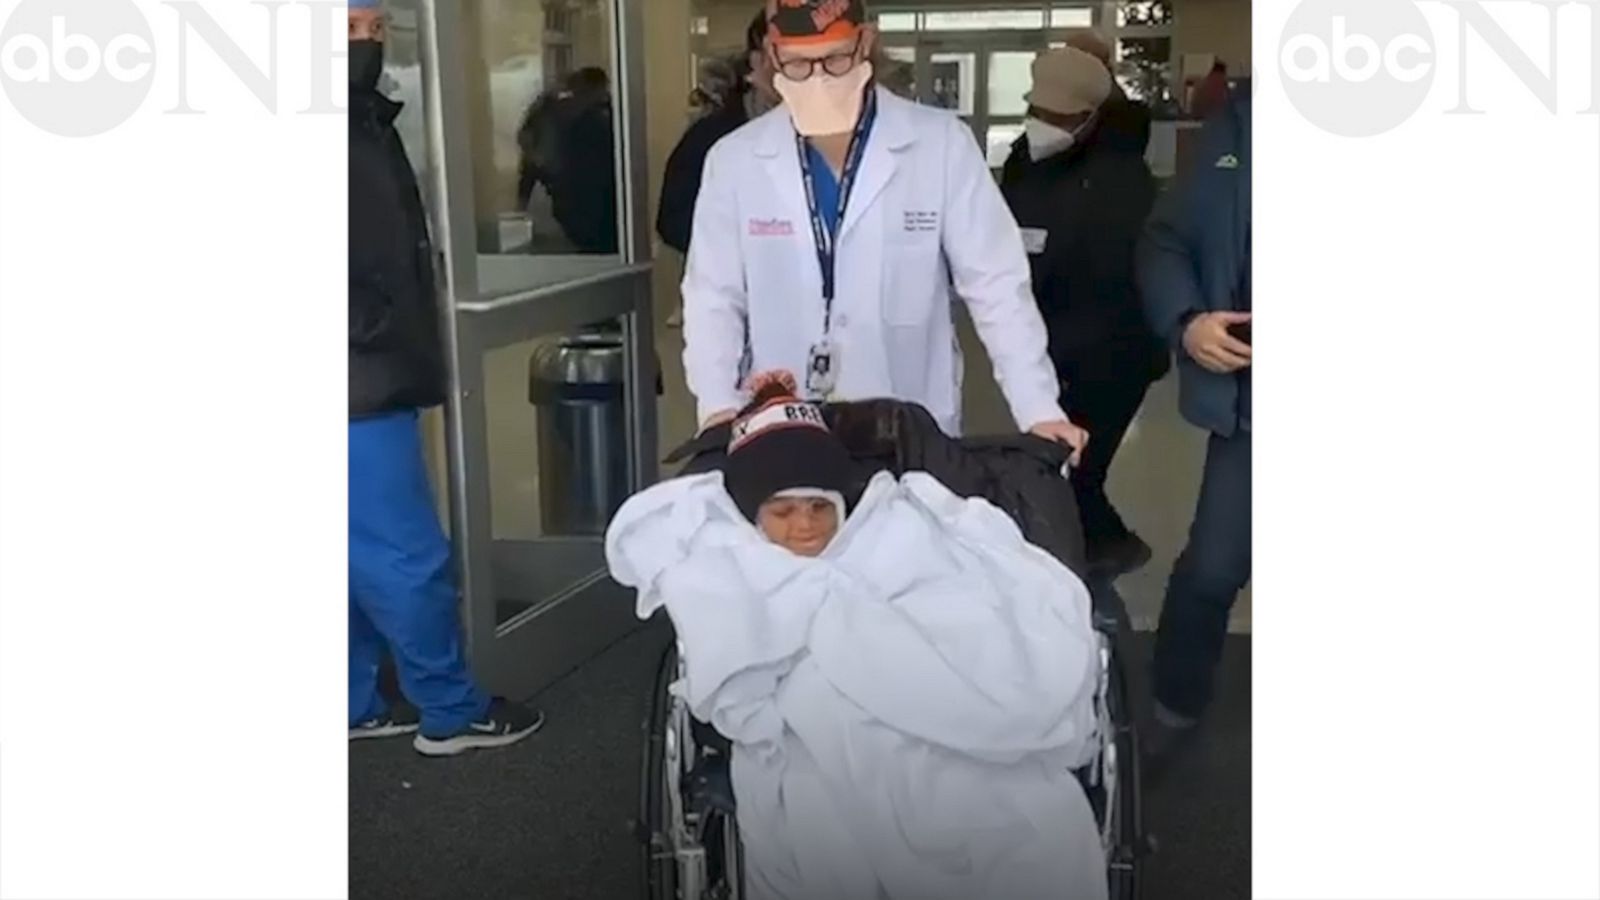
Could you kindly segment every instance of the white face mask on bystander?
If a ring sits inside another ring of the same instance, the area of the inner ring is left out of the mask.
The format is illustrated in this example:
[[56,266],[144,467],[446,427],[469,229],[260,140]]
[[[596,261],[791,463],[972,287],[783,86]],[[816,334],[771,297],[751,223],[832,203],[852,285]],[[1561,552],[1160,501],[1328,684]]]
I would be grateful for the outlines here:
[[1024,127],[1028,142],[1031,159],[1036,162],[1064,152],[1072,147],[1076,141],[1076,132],[1059,127],[1039,119],[1031,117],[1025,120]]

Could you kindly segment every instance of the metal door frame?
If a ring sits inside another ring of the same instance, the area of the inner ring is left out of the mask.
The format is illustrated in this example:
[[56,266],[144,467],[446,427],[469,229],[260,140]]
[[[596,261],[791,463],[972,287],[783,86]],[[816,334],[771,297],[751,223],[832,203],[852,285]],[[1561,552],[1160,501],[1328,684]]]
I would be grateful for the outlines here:
[[[651,307],[645,123],[642,0],[612,0],[611,70],[614,88],[621,264],[592,275],[488,299],[481,298],[464,40],[463,0],[419,0],[418,15],[433,204],[429,212],[435,240],[442,253],[442,314],[450,380],[446,419],[451,535],[455,547],[466,639],[477,674],[491,691],[515,697],[529,696],[636,624],[630,600],[606,578],[603,565],[555,590],[542,588],[531,544],[576,541],[599,545],[597,538],[543,539],[537,542],[494,540],[490,500],[488,433],[484,357],[489,351],[612,317],[621,319],[628,361],[625,396],[630,415],[629,468],[632,488],[639,491],[655,478],[656,440],[655,360]],[[533,592],[539,603],[501,623],[496,602],[509,588]]]

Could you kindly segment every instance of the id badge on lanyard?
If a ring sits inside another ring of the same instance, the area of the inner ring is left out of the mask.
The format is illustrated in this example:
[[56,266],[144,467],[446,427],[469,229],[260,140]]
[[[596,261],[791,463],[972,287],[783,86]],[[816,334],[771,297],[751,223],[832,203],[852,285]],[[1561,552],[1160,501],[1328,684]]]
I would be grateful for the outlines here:
[[837,232],[843,229],[849,201],[864,153],[866,136],[876,112],[876,93],[869,85],[860,120],[853,131],[840,179],[834,232],[830,232],[819,210],[814,174],[805,139],[797,134],[797,147],[823,286],[824,317],[822,339],[810,348],[807,359],[805,385],[808,393],[815,399],[831,400],[838,387],[839,355],[831,336],[831,325],[836,283]]
[[822,341],[812,346],[808,355],[806,379],[806,391],[814,397],[824,399],[830,399],[837,386],[836,353],[829,338],[825,337]]

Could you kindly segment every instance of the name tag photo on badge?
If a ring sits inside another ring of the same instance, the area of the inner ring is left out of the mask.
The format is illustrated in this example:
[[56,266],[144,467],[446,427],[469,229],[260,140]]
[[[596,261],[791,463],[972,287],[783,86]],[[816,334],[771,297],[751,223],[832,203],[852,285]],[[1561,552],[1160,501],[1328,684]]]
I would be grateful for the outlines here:
[[815,398],[826,399],[833,391],[836,384],[836,358],[831,344],[825,342],[811,347],[808,360],[807,389]]
[[1021,231],[1026,252],[1031,255],[1041,254],[1045,251],[1049,234],[1048,230],[1033,228],[1022,228]]

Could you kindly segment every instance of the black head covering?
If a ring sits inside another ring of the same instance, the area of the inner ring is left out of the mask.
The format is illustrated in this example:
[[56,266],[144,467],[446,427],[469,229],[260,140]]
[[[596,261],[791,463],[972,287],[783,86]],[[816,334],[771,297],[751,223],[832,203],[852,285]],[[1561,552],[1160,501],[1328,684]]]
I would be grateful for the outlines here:
[[760,376],[755,398],[733,423],[728,457],[723,467],[725,487],[742,513],[754,523],[761,505],[778,492],[802,487],[836,492],[845,498],[846,514],[855,506],[856,466],[845,446],[829,429],[818,406],[796,399],[793,376]]

